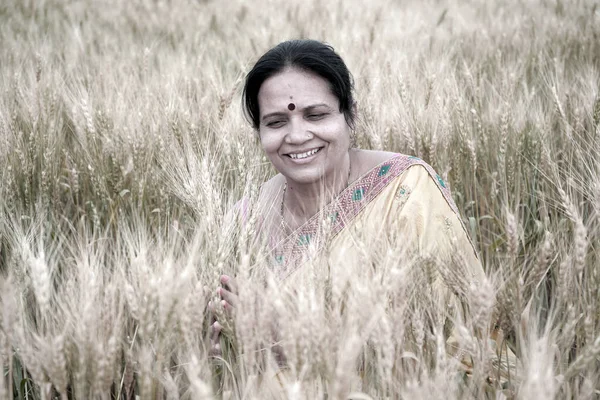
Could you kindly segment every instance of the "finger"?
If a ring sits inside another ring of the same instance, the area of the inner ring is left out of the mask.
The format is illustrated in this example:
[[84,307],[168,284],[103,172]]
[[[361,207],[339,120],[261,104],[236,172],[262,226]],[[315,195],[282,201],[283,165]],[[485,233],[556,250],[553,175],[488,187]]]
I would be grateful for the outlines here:
[[215,314],[216,312],[216,307],[215,302],[211,300],[208,304],[208,309],[210,313]]
[[228,275],[221,275],[220,280],[221,284],[225,287],[225,289],[235,294],[239,293],[238,292],[238,288],[236,279]]
[[221,300],[221,306],[230,317],[232,311],[234,310],[234,306],[224,300]]
[[[237,305],[238,297],[238,296],[231,292],[223,288],[218,288],[217,291],[222,300],[228,303],[231,307],[235,307]],[[222,303],[221,301],[222,305],[225,305]]]
[[223,327],[220,325],[218,321],[211,325],[211,341],[214,348],[214,345],[219,343],[220,341],[220,335]]
[[222,355],[222,353],[220,343],[217,343],[211,346],[210,355],[213,357],[221,357]]
[[210,329],[211,339],[210,337],[211,344],[210,351],[210,355],[214,357],[221,357],[220,335],[222,330],[222,326],[217,322],[216,322],[211,325]]

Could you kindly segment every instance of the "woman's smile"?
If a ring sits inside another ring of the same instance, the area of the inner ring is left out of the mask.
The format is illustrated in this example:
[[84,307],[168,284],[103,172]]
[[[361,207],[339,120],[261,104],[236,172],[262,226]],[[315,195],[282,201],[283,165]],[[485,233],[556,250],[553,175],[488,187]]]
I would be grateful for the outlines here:
[[306,164],[314,160],[321,152],[323,146],[319,147],[316,147],[305,151],[301,150],[285,154],[289,158],[291,162],[298,164]]

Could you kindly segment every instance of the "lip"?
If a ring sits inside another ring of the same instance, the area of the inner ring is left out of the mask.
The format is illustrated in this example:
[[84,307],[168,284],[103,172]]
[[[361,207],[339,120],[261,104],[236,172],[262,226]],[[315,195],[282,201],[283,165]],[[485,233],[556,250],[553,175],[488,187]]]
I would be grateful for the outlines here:
[[291,156],[288,155],[293,153],[285,153],[284,156],[286,160],[295,164],[306,164],[310,162],[317,157],[321,153],[324,148],[323,146],[317,146],[319,147],[314,147],[306,150],[298,151],[294,151],[293,154],[297,154],[303,153],[316,149],[320,149],[316,153],[312,155],[305,158],[300,159],[296,159],[289,157]]

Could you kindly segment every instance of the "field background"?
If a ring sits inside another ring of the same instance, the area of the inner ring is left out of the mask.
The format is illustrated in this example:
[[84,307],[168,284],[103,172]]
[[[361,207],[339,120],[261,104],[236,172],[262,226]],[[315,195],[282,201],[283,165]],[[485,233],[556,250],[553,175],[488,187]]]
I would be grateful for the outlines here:
[[[346,398],[440,398],[597,398],[600,394],[600,70],[600,5],[597,1],[523,0],[483,1],[316,0],[294,1],[3,0],[0,5],[0,366],[0,398],[221,398]],[[309,294],[293,301],[280,302],[281,292],[247,282],[245,297],[259,304],[261,293],[271,301],[234,318],[229,350],[221,361],[209,360],[206,307],[223,272],[248,275],[252,227],[242,229],[234,239],[222,216],[238,198],[255,193],[259,184],[273,173],[241,111],[240,90],[246,72],[261,53],[282,40],[303,37],[327,41],[344,58],[355,78],[359,112],[358,147],[411,153],[425,159],[447,180],[490,279],[471,301],[473,308],[483,310],[483,323],[463,326],[463,339],[497,323],[518,359],[507,384],[487,383],[486,333],[468,343],[480,354],[467,378],[445,357],[440,336],[425,329],[417,307],[406,321],[382,312],[376,321],[363,312],[379,305],[372,286],[354,288],[362,300],[347,303],[349,319]],[[287,376],[276,376],[274,367],[258,349],[277,314],[289,317],[280,323],[287,338],[289,364],[296,366]],[[418,367],[401,370],[402,332],[409,329],[432,344],[417,353]],[[368,383],[362,383],[355,363],[367,341],[372,353]],[[363,332],[366,322],[376,325],[375,333]]]

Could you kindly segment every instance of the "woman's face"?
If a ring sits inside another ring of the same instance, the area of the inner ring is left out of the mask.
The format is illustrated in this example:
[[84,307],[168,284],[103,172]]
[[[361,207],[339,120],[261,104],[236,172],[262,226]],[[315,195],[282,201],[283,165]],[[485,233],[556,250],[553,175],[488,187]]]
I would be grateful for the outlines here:
[[315,183],[322,179],[333,178],[347,156],[350,142],[350,129],[343,114],[339,110],[339,102],[336,96],[332,93],[326,80],[313,73],[294,68],[290,68],[265,80],[258,94],[260,117],[259,133],[263,149],[276,169],[290,180],[299,184]]

